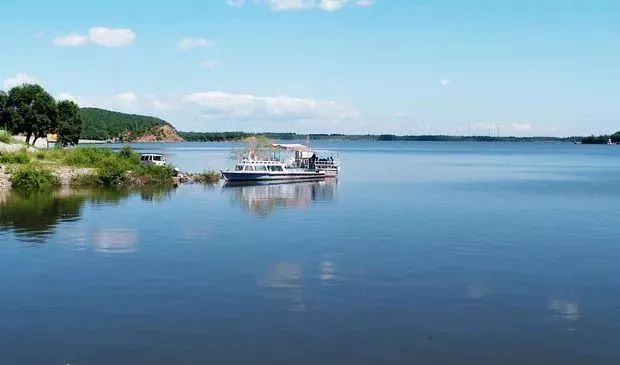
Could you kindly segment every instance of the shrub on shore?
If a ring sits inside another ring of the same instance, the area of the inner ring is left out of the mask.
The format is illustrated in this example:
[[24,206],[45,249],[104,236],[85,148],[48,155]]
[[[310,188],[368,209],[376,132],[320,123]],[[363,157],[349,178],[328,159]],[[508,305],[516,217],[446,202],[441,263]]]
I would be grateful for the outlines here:
[[37,166],[31,165],[24,165],[12,172],[11,181],[12,186],[17,189],[30,191],[37,190],[44,190],[58,187],[60,184],[59,178],[47,170]]
[[193,180],[198,183],[209,184],[217,183],[221,178],[221,173],[216,171],[205,171],[202,173],[192,175]]
[[70,185],[86,187],[120,187],[127,184],[128,180],[128,173],[120,164],[116,163],[112,160],[107,161],[102,163],[93,174],[81,175],[75,178]]
[[174,168],[170,166],[141,166],[133,173],[133,177],[138,185],[165,185],[172,184],[172,177],[174,173]]

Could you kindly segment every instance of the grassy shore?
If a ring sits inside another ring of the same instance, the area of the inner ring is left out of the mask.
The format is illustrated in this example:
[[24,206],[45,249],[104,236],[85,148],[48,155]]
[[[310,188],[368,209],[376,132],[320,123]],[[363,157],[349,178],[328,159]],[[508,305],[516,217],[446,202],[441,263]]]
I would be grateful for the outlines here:
[[[162,185],[171,185],[175,182],[173,166],[142,166],[139,162],[140,155],[127,146],[117,152],[106,148],[83,147],[75,148],[55,148],[30,151],[25,148],[8,152],[0,152],[0,164],[4,173],[10,177],[10,182],[12,187],[24,190],[34,190],[49,189],[65,185],[77,187],[110,187],[115,188],[133,186]],[[191,182],[212,183],[219,181],[221,174],[212,172],[201,174],[195,174]]]

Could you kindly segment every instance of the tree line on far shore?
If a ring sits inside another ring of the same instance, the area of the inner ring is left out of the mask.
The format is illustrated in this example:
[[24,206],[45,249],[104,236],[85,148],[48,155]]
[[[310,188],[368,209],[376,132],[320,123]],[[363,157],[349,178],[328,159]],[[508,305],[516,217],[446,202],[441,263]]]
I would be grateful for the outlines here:
[[584,144],[606,144],[610,141],[616,144],[620,143],[620,131],[610,135],[591,136],[583,138],[581,141]]
[[40,85],[32,84],[24,84],[11,88],[8,93],[0,90],[0,127],[14,134],[22,134],[26,136],[26,143],[34,144],[40,138],[44,138],[49,134],[58,134],[58,143],[64,146],[78,143],[83,127],[83,123],[78,105],[72,101],[66,100],[57,101],[44,89]]

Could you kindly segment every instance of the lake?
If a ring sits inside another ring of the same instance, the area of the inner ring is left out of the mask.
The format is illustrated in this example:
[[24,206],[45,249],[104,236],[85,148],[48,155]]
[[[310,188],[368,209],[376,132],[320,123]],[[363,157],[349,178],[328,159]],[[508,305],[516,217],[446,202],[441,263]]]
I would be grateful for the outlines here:
[[[158,365],[162,364],[515,364],[620,364],[620,147],[518,143],[314,142],[313,146],[340,151],[344,167],[338,180],[293,184],[233,187],[189,185],[176,188],[126,191],[59,191],[52,194],[0,194],[0,364]],[[139,152],[162,152],[183,170],[196,171],[229,167],[230,143],[135,144]]]

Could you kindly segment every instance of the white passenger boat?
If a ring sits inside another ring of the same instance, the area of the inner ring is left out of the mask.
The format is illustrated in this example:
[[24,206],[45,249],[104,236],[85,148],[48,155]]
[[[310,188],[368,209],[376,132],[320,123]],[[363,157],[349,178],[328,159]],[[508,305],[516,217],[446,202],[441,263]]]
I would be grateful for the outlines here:
[[246,158],[236,164],[234,170],[221,170],[223,177],[228,181],[265,181],[269,180],[296,181],[300,181],[321,179],[326,177],[326,172],[318,169],[312,169],[292,167],[278,160],[255,160]]

